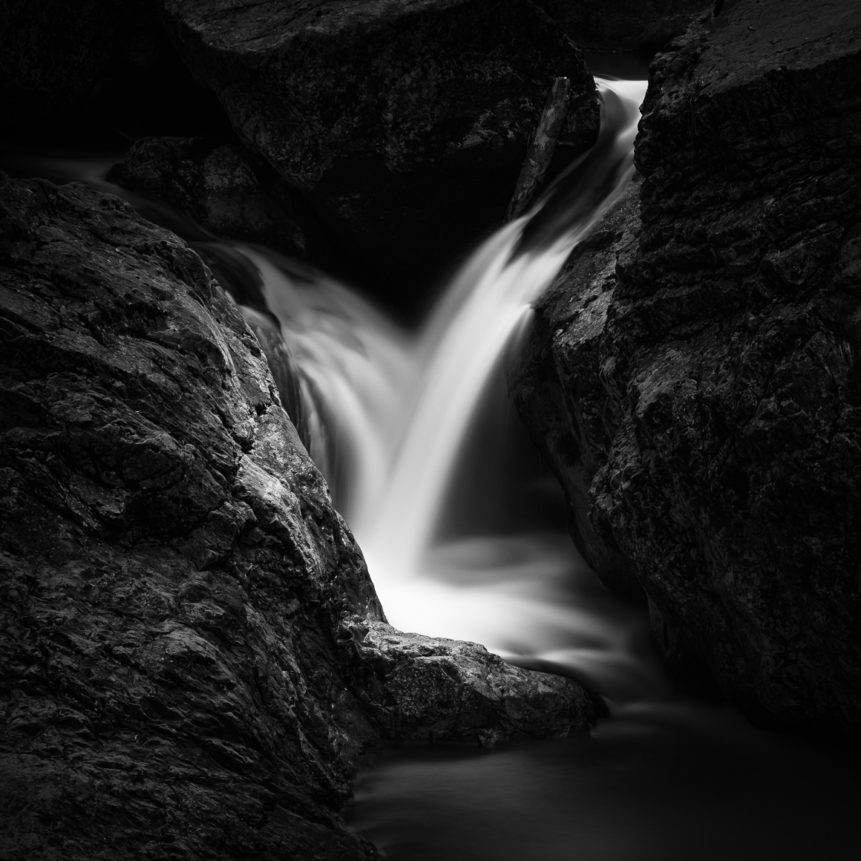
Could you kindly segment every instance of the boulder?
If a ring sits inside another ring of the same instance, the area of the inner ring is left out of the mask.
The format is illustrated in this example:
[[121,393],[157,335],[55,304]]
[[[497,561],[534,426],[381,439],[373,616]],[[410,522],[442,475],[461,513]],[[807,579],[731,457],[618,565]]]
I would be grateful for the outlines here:
[[109,173],[107,178],[123,187],[169,204],[188,214],[202,227],[218,237],[258,242],[298,257],[307,254],[307,241],[286,192],[278,195],[276,182],[265,183],[236,145],[210,138],[157,137],[139,139]]
[[12,181],[0,176],[0,565],[0,857],[14,859],[369,858],[376,851],[345,828],[339,814],[360,755],[384,737],[491,742],[501,738],[587,730],[597,710],[576,683],[511,669],[479,648],[410,637],[399,658],[359,550],[286,415],[261,350],[238,309],[185,242],[139,217],[119,199],[73,184],[58,188],[42,180]]
[[568,679],[510,665],[478,644],[400,632],[384,622],[356,616],[343,619],[339,632],[353,654],[363,689],[376,695],[372,708],[389,738],[408,743],[477,742],[486,748],[513,738],[559,736],[582,731],[607,712],[604,702]]
[[681,35],[695,17],[721,4],[722,0],[717,3],[712,0],[614,0],[608,3],[604,0],[536,0],[561,26],[567,34],[586,50],[615,52],[636,51],[646,56],[664,47],[671,39]]
[[569,119],[559,146],[572,157],[590,145],[597,134],[598,108],[593,81],[584,68],[580,52],[530,0],[415,0],[409,3],[368,0],[347,4],[312,0],[294,5],[271,0],[250,4],[235,0],[161,0],[168,26],[189,69],[217,95],[241,143],[264,158],[285,181],[302,192],[323,222],[340,238],[342,253],[364,264],[380,277],[420,279],[429,266],[449,258],[503,218],[529,141],[555,76],[568,76],[572,81]]
[[637,164],[643,176],[637,200],[576,252],[561,280],[539,308],[531,366],[549,368],[552,383],[542,388],[526,368],[520,398],[544,413],[553,433],[543,443],[566,482],[576,515],[575,539],[594,564],[635,577],[648,598],[655,641],[667,660],[679,666],[707,665],[723,692],[758,719],[803,728],[855,731],[861,723],[861,407],[861,316],[861,203],[855,189],[861,137],[861,7],[847,0],[832,0],[817,7],[774,0],[737,0],[655,62],[637,145]]

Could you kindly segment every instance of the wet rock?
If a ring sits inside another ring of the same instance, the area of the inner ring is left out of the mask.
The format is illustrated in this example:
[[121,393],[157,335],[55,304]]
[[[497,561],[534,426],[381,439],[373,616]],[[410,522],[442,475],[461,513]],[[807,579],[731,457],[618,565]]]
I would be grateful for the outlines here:
[[552,369],[553,387],[520,390],[526,404],[538,399],[552,429],[545,445],[565,479],[577,518],[576,538],[594,564],[632,570],[648,598],[655,641],[671,664],[706,664],[725,694],[761,720],[842,731],[861,724],[861,575],[859,571],[861,408],[858,307],[861,206],[854,188],[861,134],[861,98],[855,85],[861,71],[861,14],[856,3],[830,1],[814,12],[806,5],[738,0],[655,64],[638,142],[639,204],[620,214],[573,257],[567,273],[539,309],[539,340],[532,361]]
[[574,155],[592,143],[597,131],[598,111],[593,82],[585,70],[580,53],[532,3],[521,0],[501,4],[487,0],[419,0],[404,4],[371,0],[341,5],[312,0],[300,3],[179,0],[161,0],[167,18],[188,67],[217,94],[241,142],[267,160],[281,178],[304,193],[319,216],[339,238],[343,250],[378,273],[408,273],[411,282],[434,261],[444,260],[503,217],[531,134],[554,77],[568,75],[572,80],[572,101],[562,147]]
[[120,163],[111,168],[108,179],[124,187],[168,203],[182,210],[215,236],[258,242],[300,257],[307,252],[307,242],[286,193],[276,194],[274,177],[267,186],[236,146],[204,138],[145,138],[135,143]]
[[[398,659],[362,557],[281,404],[259,344],[200,258],[178,237],[138,217],[120,200],[83,187],[0,178],[0,636],[0,801],[0,856],[11,859],[374,858],[374,849],[346,830],[339,816],[358,758],[368,746],[402,731],[411,738],[492,740],[513,735],[586,729],[591,715],[575,685],[504,668],[475,646],[449,644],[429,671],[424,666],[439,644],[413,639]],[[359,646],[344,631],[344,619],[371,632]]]
[[589,490],[596,472],[605,462],[617,416],[597,371],[607,312],[613,301],[619,248],[632,242],[632,227],[638,226],[638,184],[632,183],[623,199],[575,250],[558,278],[538,303],[525,351],[520,361],[509,368],[509,383],[516,407],[563,488],[569,509],[569,527],[579,550],[609,588],[640,601],[643,596],[631,561],[620,551],[611,534],[597,534],[590,518]]
[[340,631],[354,653],[364,674],[363,688],[372,698],[370,705],[389,737],[408,742],[471,741],[490,747],[500,741],[527,737],[562,736],[588,729],[605,710],[602,700],[587,693],[579,684],[565,678],[521,669],[509,664],[477,644],[403,633],[382,622],[355,617],[343,619]]

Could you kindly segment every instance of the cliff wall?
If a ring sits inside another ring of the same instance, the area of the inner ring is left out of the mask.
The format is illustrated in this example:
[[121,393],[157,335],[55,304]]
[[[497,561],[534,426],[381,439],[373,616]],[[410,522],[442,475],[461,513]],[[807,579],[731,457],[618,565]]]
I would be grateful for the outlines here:
[[693,30],[654,63],[637,142],[637,165],[643,179],[626,202],[574,255],[561,279],[539,307],[533,349],[514,384],[519,401],[568,490],[575,539],[607,581],[647,595],[655,642],[669,662],[693,678],[706,666],[726,695],[763,720],[844,730],[861,722],[861,485],[861,379],[858,300],[861,257],[861,199],[856,191],[861,159],[861,10],[852,2],[829,2],[817,7],[760,0],[739,0]]

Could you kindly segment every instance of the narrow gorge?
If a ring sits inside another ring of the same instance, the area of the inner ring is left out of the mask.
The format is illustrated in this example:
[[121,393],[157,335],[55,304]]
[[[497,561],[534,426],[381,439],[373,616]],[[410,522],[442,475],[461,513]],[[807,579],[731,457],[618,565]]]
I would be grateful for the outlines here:
[[[861,262],[861,8],[847,0],[820,3],[548,0],[134,0],[128,4],[9,0],[0,5],[0,511],[0,857],[12,859],[518,859],[855,858],[861,712],[859,277]],[[539,196],[515,219],[506,210],[557,80],[568,79],[563,119]]]

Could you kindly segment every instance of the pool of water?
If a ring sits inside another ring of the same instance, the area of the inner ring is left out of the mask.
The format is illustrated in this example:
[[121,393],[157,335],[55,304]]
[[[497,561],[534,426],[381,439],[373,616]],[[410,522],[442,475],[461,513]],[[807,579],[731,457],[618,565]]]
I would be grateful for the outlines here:
[[377,845],[388,861],[561,861],[687,861],[853,859],[859,857],[857,819],[861,806],[860,756],[793,737],[756,730],[730,710],[680,703],[630,706],[600,724],[592,736],[536,742],[493,751],[450,747],[390,749],[359,777],[350,825]]

